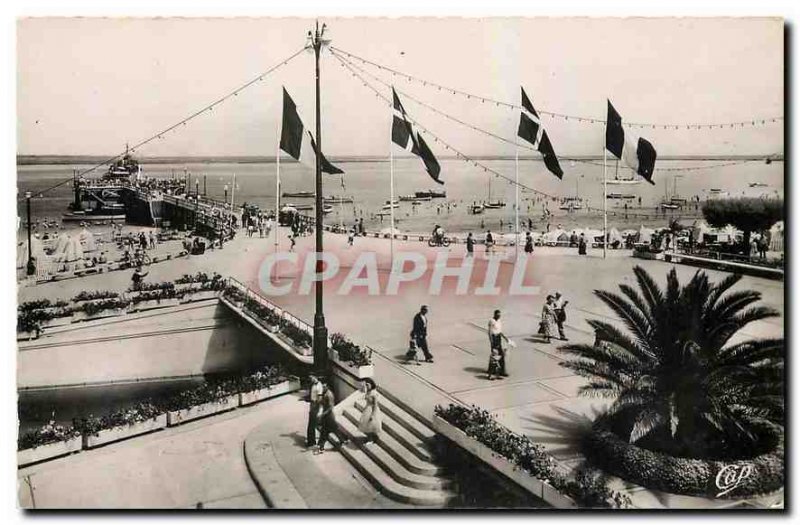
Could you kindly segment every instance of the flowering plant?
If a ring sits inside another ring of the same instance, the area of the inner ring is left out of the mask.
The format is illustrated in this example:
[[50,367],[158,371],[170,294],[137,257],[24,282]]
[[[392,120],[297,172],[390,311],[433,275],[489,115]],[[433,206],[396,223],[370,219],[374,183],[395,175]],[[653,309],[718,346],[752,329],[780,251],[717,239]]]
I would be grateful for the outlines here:
[[52,421],[39,429],[27,433],[21,436],[18,441],[18,450],[22,450],[36,447],[67,440],[80,435],[80,431],[75,428],[56,424]]
[[451,404],[445,408],[440,405],[435,406],[434,413],[530,475],[546,482],[557,490],[568,495],[583,505],[591,507],[627,507],[630,502],[627,497],[607,488],[604,481],[597,476],[593,476],[586,470],[579,471],[575,480],[569,480],[557,470],[555,460],[546,452],[542,446],[535,443],[526,436],[514,433],[500,424],[490,412],[475,406],[468,407]]
[[297,346],[301,348],[309,348],[312,344],[312,338],[311,334],[295,325],[291,323],[284,323],[281,327],[281,332],[290,339]]
[[339,360],[348,363],[352,366],[358,367],[371,365],[371,349],[367,348],[363,348],[357,345],[348,339],[342,333],[334,333],[331,337],[331,346],[336,353]]
[[[167,281],[158,283],[156,282],[143,282],[139,284],[139,291],[148,291],[163,290],[174,289],[175,283]],[[135,291],[132,286],[127,291]]]
[[80,311],[85,312],[89,317],[102,311],[116,309],[126,308],[130,304],[130,300],[121,298],[113,298],[109,299],[105,299],[94,302],[87,302],[76,308],[76,311]]
[[83,291],[71,299],[74,302],[78,302],[82,301],[104,299],[117,298],[119,297],[119,293],[111,291]]
[[79,432],[85,435],[97,435],[100,431],[121,426],[129,426],[155,418],[164,412],[150,401],[145,401],[136,404],[126,409],[120,410],[99,418],[91,415],[86,418],[82,418],[78,420],[73,420],[73,427],[79,430]]
[[162,289],[159,289],[147,291],[142,291],[131,299],[131,304],[137,304],[144,301],[154,300],[158,301],[180,297],[184,294],[179,293],[173,288],[166,288]]
[[270,308],[251,298],[247,298],[244,302],[244,307],[251,313],[268,324],[275,326],[279,326],[282,321],[282,318]]
[[233,302],[238,303],[243,303],[246,299],[245,295],[238,287],[228,285],[224,290],[224,297]]

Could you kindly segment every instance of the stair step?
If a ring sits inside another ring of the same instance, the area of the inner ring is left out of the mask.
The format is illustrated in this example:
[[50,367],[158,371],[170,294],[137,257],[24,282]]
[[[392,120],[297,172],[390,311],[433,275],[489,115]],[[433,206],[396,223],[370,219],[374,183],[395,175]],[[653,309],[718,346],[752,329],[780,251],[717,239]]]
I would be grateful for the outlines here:
[[338,449],[362,475],[366,477],[381,493],[397,501],[423,506],[435,506],[442,508],[453,495],[445,490],[427,490],[406,486],[399,483],[378,465],[367,453],[352,442],[342,445],[338,436],[332,435],[331,440]]
[[[395,462],[399,463],[407,470],[412,473],[427,476],[437,476],[443,472],[442,468],[432,463],[422,460],[412,453],[403,445],[386,432],[382,432],[377,443],[380,449],[388,455],[392,457]],[[349,439],[364,439],[364,435],[357,428],[361,413],[354,409],[350,408],[344,412],[344,417],[339,419],[339,425],[347,432]]]
[[[433,455],[427,444],[406,430],[390,418],[383,418],[382,431],[378,442],[382,443],[389,453],[402,463],[407,464],[412,462],[411,469],[421,464],[425,470],[419,473],[426,474],[430,468],[425,468],[426,465],[437,468],[434,461]],[[351,407],[344,411],[344,415],[352,420],[357,427],[361,417],[361,411],[356,407]]]
[[[382,411],[401,425],[407,430],[414,434],[422,440],[426,442],[430,442],[435,438],[436,434],[434,430],[418,419],[418,418],[396,404],[385,396],[381,395],[379,398],[379,404]],[[356,403],[359,409],[363,409],[366,405],[366,400],[360,398]]]

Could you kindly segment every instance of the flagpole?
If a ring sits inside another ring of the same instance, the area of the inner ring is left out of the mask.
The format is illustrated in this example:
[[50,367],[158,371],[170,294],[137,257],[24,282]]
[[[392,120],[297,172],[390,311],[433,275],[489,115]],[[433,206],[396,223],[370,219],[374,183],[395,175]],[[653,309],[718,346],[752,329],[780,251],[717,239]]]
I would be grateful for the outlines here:
[[519,164],[519,151],[517,139],[515,137],[515,253],[516,257],[519,257],[518,244],[519,246]]
[[605,259],[607,255],[607,179],[606,175],[607,151],[606,147],[604,145],[604,161],[603,168],[604,166],[603,177],[603,207],[604,219],[603,242],[603,258]]
[[281,133],[279,128],[277,136],[278,138],[276,152],[276,185],[275,208],[275,222],[274,226],[275,230],[274,241],[275,254],[277,255],[279,248],[279,239],[278,235],[279,225],[279,211],[280,189],[280,139]]
[[[389,131],[390,168],[390,226],[391,230],[390,235],[390,264],[389,266],[390,272],[393,264],[394,250],[393,252],[394,230],[394,196],[393,179],[394,181],[393,172],[393,153],[392,126],[390,122]],[[390,103],[390,116],[392,106]]]

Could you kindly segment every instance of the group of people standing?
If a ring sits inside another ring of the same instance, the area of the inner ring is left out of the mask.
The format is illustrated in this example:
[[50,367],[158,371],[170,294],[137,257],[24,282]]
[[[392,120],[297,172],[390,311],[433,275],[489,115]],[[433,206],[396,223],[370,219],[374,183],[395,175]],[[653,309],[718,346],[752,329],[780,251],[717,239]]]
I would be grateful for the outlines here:
[[[316,376],[310,376],[311,385],[309,391],[309,412],[306,439],[306,446],[312,449],[314,454],[323,454],[326,444],[330,439],[330,434],[336,431],[337,425],[335,408],[336,402],[332,387]],[[357,427],[365,436],[364,444],[375,442],[379,439],[382,429],[382,417],[376,383],[371,378],[367,378],[362,381],[361,390],[365,404]],[[343,438],[341,444],[346,444],[348,440]]]

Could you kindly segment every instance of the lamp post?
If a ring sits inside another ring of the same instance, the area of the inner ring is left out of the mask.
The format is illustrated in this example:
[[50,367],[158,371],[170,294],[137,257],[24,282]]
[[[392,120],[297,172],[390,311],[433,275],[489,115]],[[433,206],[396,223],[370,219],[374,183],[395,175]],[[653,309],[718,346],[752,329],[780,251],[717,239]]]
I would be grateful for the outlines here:
[[194,226],[194,230],[197,231],[197,226],[199,211],[199,178],[195,178],[195,205]]
[[226,183],[224,186],[224,193],[225,197],[224,198],[225,205],[227,208],[228,204],[228,186]]
[[36,269],[32,254],[31,225],[31,200],[32,194],[28,190],[25,194],[27,209],[27,229],[28,251],[28,258],[26,272],[28,276],[34,275],[36,273]]
[[330,39],[323,37],[327,26],[323,23],[321,29],[317,20],[314,32],[309,31],[307,37],[307,48],[313,49],[315,56],[316,104],[316,152],[315,189],[315,248],[316,254],[315,309],[313,333],[313,344],[314,366],[317,373],[326,375],[328,370],[327,341],[328,337],[323,308],[323,284],[321,277],[323,266],[322,258],[323,250],[323,216],[321,160],[322,148],[321,130],[320,75],[320,56],[322,48],[330,43]]

